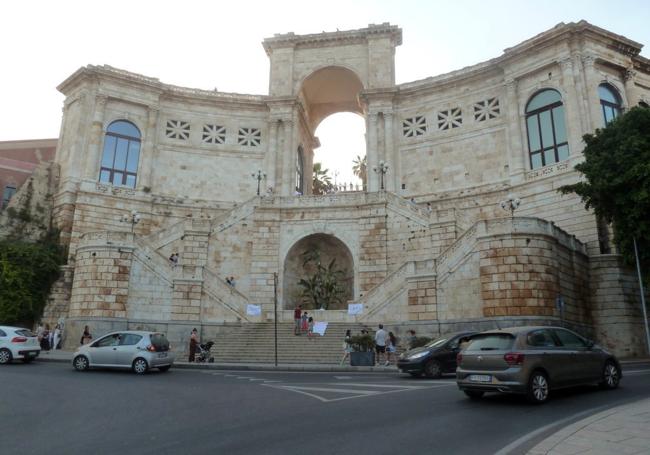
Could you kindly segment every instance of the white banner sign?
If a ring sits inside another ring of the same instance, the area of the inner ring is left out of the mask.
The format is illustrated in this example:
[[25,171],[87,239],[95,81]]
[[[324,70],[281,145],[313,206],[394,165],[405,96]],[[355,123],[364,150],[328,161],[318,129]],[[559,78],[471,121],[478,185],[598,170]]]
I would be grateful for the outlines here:
[[247,307],[247,315],[257,316],[261,315],[261,306],[259,305],[248,304]]
[[313,333],[316,333],[322,335],[320,336],[324,336],[328,325],[328,322],[315,322],[314,324]]
[[362,314],[363,310],[363,304],[349,304],[348,307],[348,314],[351,315],[355,315]]

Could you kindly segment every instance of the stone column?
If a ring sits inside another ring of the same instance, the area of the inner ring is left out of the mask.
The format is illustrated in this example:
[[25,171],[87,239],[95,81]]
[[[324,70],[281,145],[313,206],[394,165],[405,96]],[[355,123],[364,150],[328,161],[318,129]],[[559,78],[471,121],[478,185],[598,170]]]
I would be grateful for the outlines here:
[[560,61],[564,88],[568,98],[564,100],[565,112],[565,124],[567,131],[567,137],[569,144],[569,151],[570,155],[578,153],[581,149],[582,139],[581,117],[580,113],[578,95],[575,83],[573,69],[573,61],[570,57]]
[[517,92],[517,81],[514,79],[507,79],[504,84],[506,91],[506,110],[508,129],[508,144],[509,166],[509,171],[512,182],[514,183],[523,181],[524,173],[526,169],[526,158],[528,155],[528,149],[522,143],[521,137],[522,131],[522,126],[520,120],[518,95]]
[[156,160],[157,151],[156,146],[157,130],[159,111],[159,106],[149,106],[148,111],[148,116],[144,140],[141,145],[139,169],[137,187],[141,188],[146,187],[151,188],[153,184],[154,164]]
[[375,192],[380,190],[379,175],[374,170],[378,165],[379,160],[377,146],[377,113],[368,113],[367,116],[367,173],[368,182],[367,189],[368,192]]
[[293,123],[292,119],[284,119],[283,122],[284,129],[283,134],[283,174],[281,178],[283,183],[283,190],[282,195],[286,196],[290,196],[294,195],[295,189],[295,173],[296,151],[293,145]]
[[627,69],[623,75],[625,90],[625,95],[627,102],[627,109],[637,106],[641,99],[640,94],[636,86],[635,81],[637,72],[632,69]]
[[108,97],[104,95],[96,95],[93,115],[89,140],[88,150],[85,156],[84,164],[81,173],[82,177],[92,180],[98,180],[100,164],[102,157],[102,151],[101,147],[103,142],[103,126],[105,111],[105,107],[107,103]]
[[582,60],[585,77],[585,96],[587,103],[590,120],[589,125],[589,132],[593,132],[596,128],[600,128],[604,127],[604,120],[600,103],[600,98],[598,92],[598,86],[600,83],[600,78],[595,67],[595,57],[591,56],[584,56]]
[[383,116],[384,118],[384,141],[385,145],[384,160],[388,162],[390,167],[389,169],[389,173],[386,177],[390,177],[385,179],[386,189],[399,194],[399,171],[398,173],[399,165],[398,163],[399,159],[399,154],[395,151],[396,149],[393,142],[393,112],[384,112]]
[[276,180],[277,151],[278,133],[279,122],[275,120],[271,120],[269,127],[269,144],[265,169],[267,176],[267,188],[264,188],[264,194],[266,194],[266,190],[269,186],[273,188],[274,193],[279,190]]

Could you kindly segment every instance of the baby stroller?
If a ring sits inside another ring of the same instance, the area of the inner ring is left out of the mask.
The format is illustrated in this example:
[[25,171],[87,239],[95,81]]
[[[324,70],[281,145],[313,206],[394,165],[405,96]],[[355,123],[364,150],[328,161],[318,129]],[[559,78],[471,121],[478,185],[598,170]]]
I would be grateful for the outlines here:
[[210,356],[210,351],[215,342],[209,341],[204,344],[198,344],[197,349],[195,356],[195,362],[200,363],[206,363],[204,362],[213,363],[215,358]]

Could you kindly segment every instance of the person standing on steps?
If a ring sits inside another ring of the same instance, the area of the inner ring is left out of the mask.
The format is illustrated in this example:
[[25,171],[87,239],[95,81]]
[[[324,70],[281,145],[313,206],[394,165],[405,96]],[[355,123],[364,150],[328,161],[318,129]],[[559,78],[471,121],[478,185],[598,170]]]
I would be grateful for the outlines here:
[[314,329],[314,322],[313,317],[309,317],[308,320],[308,327],[307,331],[308,339],[311,340],[312,340],[314,335],[313,331]]
[[386,349],[386,357],[387,355],[386,365],[389,365],[392,357],[394,363],[395,361],[397,350],[396,345],[397,347],[397,338],[391,330],[388,334],[388,343]]
[[83,332],[82,336],[80,340],[80,344],[82,345],[90,343],[92,339],[92,336],[89,330],[89,329],[88,325],[86,325]]
[[351,339],[351,331],[349,328],[346,332],[343,343],[343,348],[344,354],[342,359],[340,363],[342,366],[346,359],[350,357],[350,353],[352,352]]
[[305,311],[302,315],[301,320],[301,331],[306,332],[308,331],[308,312]]
[[294,310],[294,335],[298,336],[299,335],[301,334],[301,321],[302,309],[301,305],[298,305]]
[[189,350],[189,362],[193,362],[195,361],[195,357],[198,344],[199,341],[198,332],[196,328],[194,328],[191,333],[190,339]]
[[379,329],[375,334],[375,342],[377,357],[377,365],[380,365],[382,362],[382,357],[385,361],[384,365],[388,365],[388,361],[386,359],[386,347],[388,338],[388,334],[383,328],[383,324],[379,324]]

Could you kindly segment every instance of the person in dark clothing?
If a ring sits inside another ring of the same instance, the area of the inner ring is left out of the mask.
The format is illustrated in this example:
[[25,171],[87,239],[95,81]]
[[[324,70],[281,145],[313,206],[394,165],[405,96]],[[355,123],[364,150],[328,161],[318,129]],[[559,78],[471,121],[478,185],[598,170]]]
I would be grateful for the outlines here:
[[301,305],[299,305],[295,308],[294,313],[294,335],[300,335],[301,333],[301,323],[302,309]]
[[192,331],[190,339],[189,352],[189,362],[194,362],[197,348],[199,340],[198,336],[198,332],[196,328],[195,327]]

